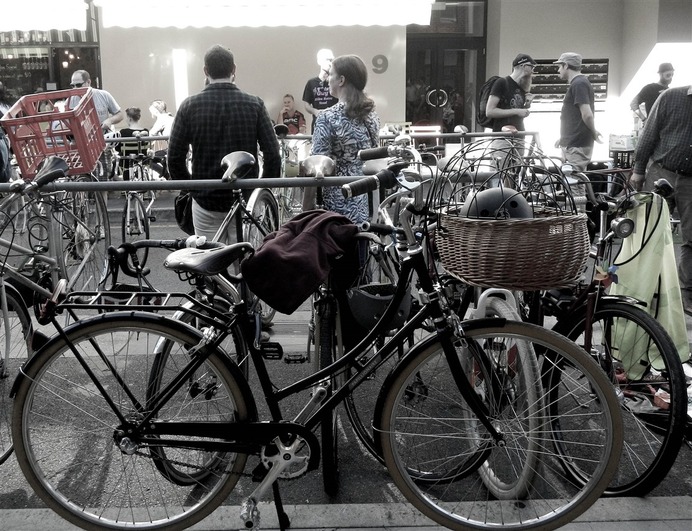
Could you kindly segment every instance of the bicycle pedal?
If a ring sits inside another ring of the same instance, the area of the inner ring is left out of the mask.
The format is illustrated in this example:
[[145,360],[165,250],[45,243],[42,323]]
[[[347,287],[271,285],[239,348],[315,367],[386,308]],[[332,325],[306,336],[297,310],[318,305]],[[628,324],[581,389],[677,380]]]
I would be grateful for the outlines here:
[[274,342],[266,342],[260,344],[260,350],[263,358],[270,360],[278,360],[282,359],[283,355],[283,349],[280,343]]
[[284,362],[288,364],[300,364],[304,363],[308,361],[308,357],[304,354],[300,353],[289,353],[284,356]]
[[149,219],[151,222],[155,222],[156,220],[156,216],[151,215],[150,214]]

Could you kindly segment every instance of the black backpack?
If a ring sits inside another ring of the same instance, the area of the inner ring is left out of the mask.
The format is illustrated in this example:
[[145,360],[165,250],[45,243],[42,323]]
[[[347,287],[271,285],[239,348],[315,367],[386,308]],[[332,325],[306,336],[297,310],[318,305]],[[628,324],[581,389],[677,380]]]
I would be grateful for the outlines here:
[[481,87],[478,95],[477,106],[477,118],[476,116],[477,125],[483,127],[492,127],[493,119],[487,117],[486,112],[486,107],[494,83],[501,77],[496,75],[490,77]]

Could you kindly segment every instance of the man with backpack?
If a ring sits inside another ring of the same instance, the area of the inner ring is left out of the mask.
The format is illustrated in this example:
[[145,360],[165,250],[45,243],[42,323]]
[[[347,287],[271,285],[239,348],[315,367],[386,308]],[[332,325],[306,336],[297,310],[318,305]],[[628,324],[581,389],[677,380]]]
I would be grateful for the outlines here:
[[529,108],[530,101],[527,97],[531,84],[533,71],[536,63],[529,54],[519,53],[512,62],[512,73],[505,77],[495,77],[491,84],[489,79],[481,90],[481,100],[479,108],[483,106],[484,92],[488,95],[484,108],[486,119],[481,125],[492,128],[493,132],[500,132],[504,126],[512,126],[520,131],[525,131],[524,118],[530,114]]

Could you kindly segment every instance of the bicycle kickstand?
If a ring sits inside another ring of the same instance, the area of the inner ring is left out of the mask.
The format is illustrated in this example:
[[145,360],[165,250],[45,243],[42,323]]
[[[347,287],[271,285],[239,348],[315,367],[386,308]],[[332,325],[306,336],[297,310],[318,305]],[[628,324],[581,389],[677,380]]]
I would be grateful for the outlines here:
[[287,514],[284,509],[280,492],[279,485],[278,481],[275,481],[272,486],[274,500],[280,531],[286,531],[290,526],[290,520]]

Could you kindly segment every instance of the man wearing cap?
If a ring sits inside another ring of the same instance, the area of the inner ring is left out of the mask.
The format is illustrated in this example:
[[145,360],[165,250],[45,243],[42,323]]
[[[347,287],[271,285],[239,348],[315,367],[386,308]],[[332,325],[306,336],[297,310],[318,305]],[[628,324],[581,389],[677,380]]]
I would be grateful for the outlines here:
[[568,81],[569,85],[561,110],[561,120],[560,137],[558,144],[562,149],[563,157],[566,163],[571,164],[576,171],[584,171],[591,159],[594,141],[602,142],[602,137],[595,127],[594,117],[595,101],[593,88],[587,77],[581,73],[582,63],[582,55],[571,52],[564,52],[555,63],[559,68],[558,73],[561,78]]
[[[640,119],[644,122],[649,115],[654,103],[660,94],[668,88],[672,81],[674,74],[674,69],[672,63],[661,63],[658,70],[659,78],[659,82],[655,83],[651,83],[644,86],[631,102],[630,107]],[[643,102],[645,112],[642,112],[641,107]]]
[[657,98],[640,134],[635,151],[635,161],[630,181],[636,190],[644,189],[651,190],[654,182],[661,178],[667,179],[674,188],[673,207],[678,213],[680,221],[680,232],[682,240],[678,265],[678,275],[681,288],[684,312],[692,316],[692,85],[667,89]]
[[517,55],[512,64],[513,70],[509,76],[498,78],[492,86],[486,108],[486,115],[493,120],[492,132],[500,132],[504,126],[512,126],[521,131],[525,131],[524,118],[529,115],[529,108],[530,101],[527,97],[531,84],[533,71],[536,63],[529,55],[521,53]]

